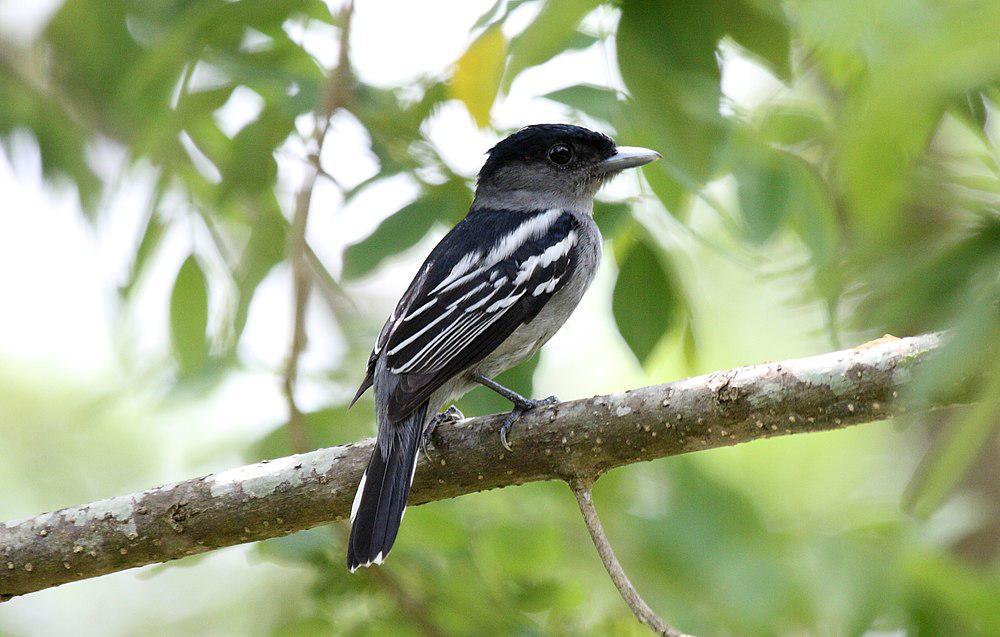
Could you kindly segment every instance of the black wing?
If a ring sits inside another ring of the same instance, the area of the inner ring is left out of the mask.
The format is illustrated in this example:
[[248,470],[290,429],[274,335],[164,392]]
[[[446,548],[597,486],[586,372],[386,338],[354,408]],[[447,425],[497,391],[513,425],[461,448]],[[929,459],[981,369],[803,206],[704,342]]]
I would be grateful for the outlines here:
[[369,362],[369,375],[358,395],[370,385],[374,363],[385,350],[389,370],[400,378],[389,400],[389,418],[401,420],[453,376],[485,358],[521,325],[530,322],[572,275],[580,232],[577,220],[558,209],[531,213],[500,211],[475,211],[451,231],[431,253],[384,327]]

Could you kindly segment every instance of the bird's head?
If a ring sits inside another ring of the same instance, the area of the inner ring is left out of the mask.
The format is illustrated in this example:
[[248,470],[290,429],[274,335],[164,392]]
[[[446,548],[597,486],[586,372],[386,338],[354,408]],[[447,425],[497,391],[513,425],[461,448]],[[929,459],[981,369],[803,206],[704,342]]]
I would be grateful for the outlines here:
[[511,209],[569,208],[579,210],[591,210],[593,197],[602,184],[624,169],[640,166],[660,158],[660,153],[644,148],[620,147],[608,136],[577,126],[565,124],[539,124],[526,127],[502,140],[491,149],[479,175],[476,200],[472,208],[483,207]]

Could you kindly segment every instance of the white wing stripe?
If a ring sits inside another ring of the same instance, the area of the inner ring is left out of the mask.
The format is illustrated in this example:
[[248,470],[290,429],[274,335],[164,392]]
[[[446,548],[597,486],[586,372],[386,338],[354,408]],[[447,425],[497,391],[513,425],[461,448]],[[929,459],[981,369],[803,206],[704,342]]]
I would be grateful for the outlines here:
[[547,231],[563,212],[558,209],[550,209],[540,215],[536,215],[501,239],[497,246],[489,252],[486,259],[487,263],[494,264],[510,256],[528,240],[533,237],[540,236]]
[[504,315],[504,311],[495,314],[486,321],[480,324],[476,325],[474,330],[463,337],[462,341],[454,343],[447,352],[442,352],[442,360],[448,360],[462,347],[470,343]]
[[[420,338],[426,340],[415,353],[391,369],[392,373],[429,372],[444,368],[482,335],[523,298],[538,297],[546,293],[552,293],[560,283],[569,264],[569,254],[578,243],[579,235],[572,230],[556,243],[544,235],[564,213],[556,208],[533,216],[499,239],[491,250],[470,252],[461,258],[452,268],[447,277],[423,297],[425,301],[420,307],[401,317],[392,316],[390,329],[423,315],[413,328],[419,330],[391,348],[386,355],[397,355]],[[512,262],[511,255],[529,246],[528,252],[537,252],[520,263]],[[542,271],[556,263],[555,271]],[[515,267],[514,274],[503,274],[510,271]],[[493,268],[503,262],[503,268]]]
[[559,259],[565,257],[575,244],[577,239],[576,233],[571,231],[563,240],[549,247],[540,254],[529,257],[521,264],[519,272],[514,282],[515,285],[520,285],[527,281],[532,275],[537,266],[547,267]]
[[489,294],[478,301],[463,310],[467,313],[473,312],[478,309],[482,306],[486,304],[494,295],[496,295],[499,290],[500,289],[495,287]]
[[[503,315],[502,311],[501,313],[495,314],[486,321],[481,323],[471,322],[471,329],[464,329],[460,338],[454,339],[448,344],[447,349],[442,350],[434,358],[432,362],[438,364],[451,358],[461,349],[466,346],[487,329]],[[478,315],[479,318],[483,318],[483,315]]]
[[425,355],[432,352],[434,348],[451,334],[465,319],[465,315],[460,315],[459,320],[448,326],[439,333],[407,361],[391,370],[394,373],[400,373],[405,372],[411,369],[420,362]]
[[452,354],[469,343],[467,334],[475,330],[480,324],[478,321],[482,319],[483,315],[465,315],[469,318],[461,324],[441,345],[438,349],[430,354],[426,361],[422,361],[423,366],[429,368],[434,368],[450,358]]
[[564,239],[545,250],[541,255],[540,262],[542,267],[546,267],[557,260],[565,256],[569,251],[577,242],[577,236],[575,231],[570,231]]
[[403,322],[407,322],[419,315],[427,309],[431,307],[436,304],[437,298],[433,299],[416,310],[403,318]]
[[507,309],[523,296],[526,291],[522,289],[518,294],[512,294],[505,298],[497,301],[490,305],[486,310],[489,313],[493,313],[500,309]]
[[438,317],[426,325],[424,327],[392,349],[388,351],[388,355],[393,355],[419,337],[436,324],[445,318],[455,310],[454,306],[448,309]]
[[457,321],[444,330],[418,352],[403,366],[404,370],[408,370],[419,364],[427,368],[425,359],[434,357],[435,353],[445,344],[453,338],[455,334],[461,332],[466,324],[474,322],[475,317],[465,315],[461,315]]
[[454,308],[469,297],[487,285],[487,282],[482,282],[458,299],[449,304],[449,308]]
[[[460,273],[469,272],[453,280],[452,275],[473,255],[468,255],[461,260],[445,280],[431,292],[447,291],[482,273],[508,257],[530,239],[543,235],[563,213],[560,209],[551,209],[539,215],[534,216],[514,230],[503,237],[493,249],[486,256],[478,268],[470,272],[471,260]],[[482,258],[479,252],[474,254],[478,257]]]
[[447,277],[432,290],[429,294],[433,294],[444,288],[469,271],[476,262],[482,260],[482,254],[479,250],[466,255],[455,264]]
[[555,277],[546,282],[539,284],[534,290],[532,296],[538,296],[547,292],[552,292],[559,281],[561,277]]

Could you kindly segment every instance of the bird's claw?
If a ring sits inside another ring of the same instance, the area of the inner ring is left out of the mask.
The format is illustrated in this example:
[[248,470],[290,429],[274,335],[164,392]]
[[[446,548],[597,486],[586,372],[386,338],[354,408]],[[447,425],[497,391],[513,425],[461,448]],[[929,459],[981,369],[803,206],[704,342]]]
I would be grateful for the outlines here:
[[452,424],[465,419],[464,415],[455,405],[451,405],[447,410],[436,415],[428,422],[421,435],[420,449],[425,457],[429,462],[430,458],[427,447],[431,440],[433,433],[439,425],[446,423]]
[[501,426],[499,433],[502,446],[508,451],[513,451],[508,439],[508,434],[513,425],[523,413],[539,407],[555,405],[561,401],[555,396],[550,396],[544,399],[525,399],[523,403],[516,404],[513,410],[508,413]]
[[505,418],[500,428],[499,433],[502,446],[509,452],[513,451],[508,440],[508,433],[514,423],[525,410],[519,407],[515,407]]
[[522,411],[529,411],[536,408],[556,404],[561,401],[554,395],[543,399],[534,399],[524,398],[519,401],[515,401],[515,406]]

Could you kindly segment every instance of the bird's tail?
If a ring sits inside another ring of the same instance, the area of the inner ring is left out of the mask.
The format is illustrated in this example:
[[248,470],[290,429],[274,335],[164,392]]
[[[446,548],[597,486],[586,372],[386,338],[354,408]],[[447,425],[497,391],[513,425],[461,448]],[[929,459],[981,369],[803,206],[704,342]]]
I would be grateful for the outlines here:
[[380,435],[366,470],[361,479],[353,504],[351,518],[352,523],[347,554],[348,567],[353,573],[358,567],[382,563],[392,547],[398,531],[415,471],[416,460],[428,406],[425,402],[407,417],[403,422],[383,425],[392,428],[388,436]]

